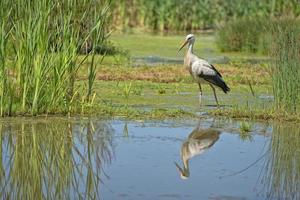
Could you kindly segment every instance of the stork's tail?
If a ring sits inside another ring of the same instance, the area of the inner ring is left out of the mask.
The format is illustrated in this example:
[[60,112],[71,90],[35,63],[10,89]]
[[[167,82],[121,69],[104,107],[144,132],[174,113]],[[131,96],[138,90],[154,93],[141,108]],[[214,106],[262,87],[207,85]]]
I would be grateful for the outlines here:
[[223,90],[224,93],[226,93],[230,91],[230,89],[224,81],[221,82],[223,83],[218,86]]
[[212,83],[222,89],[224,93],[226,93],[230,91],[230,89],[225,82],[220,76],[216,76],[212,81],[211,79],[211,83]]
[[230,89],[222,78],[222,77],[218,75],[214,76],[206,75],[206,76],[201,74],[201,76],[199,76],[208,82],[222,89],[224,93],[226,93],[230,91]]

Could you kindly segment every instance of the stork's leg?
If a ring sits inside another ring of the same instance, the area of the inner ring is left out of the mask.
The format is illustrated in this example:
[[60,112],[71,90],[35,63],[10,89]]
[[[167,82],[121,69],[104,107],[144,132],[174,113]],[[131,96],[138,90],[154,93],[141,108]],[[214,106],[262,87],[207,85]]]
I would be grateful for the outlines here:
[[199,105],[202,106],[202,90],[201,85],[202,84],[198,83],[199,89]]
[[216,102],[218,107],[219,107],[219,105],[217,97],[214,86],[210,84],[211,87],[213,91],[215,99]]

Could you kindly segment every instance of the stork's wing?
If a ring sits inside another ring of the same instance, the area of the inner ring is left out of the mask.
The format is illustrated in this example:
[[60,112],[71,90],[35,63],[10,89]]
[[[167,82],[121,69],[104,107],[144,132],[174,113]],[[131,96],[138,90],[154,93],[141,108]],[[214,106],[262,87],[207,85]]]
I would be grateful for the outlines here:
[[209,68],[210,66],[222,79],[222,76],[219,72],[214,66],[215,65],[209,64]]
[[218,70],[217,71],[216,67],[205,60],[201,58],[197,57],[198,61],[195,63],[197,63],[205,67],[207,67],[211,69],[215,72],[216,72],[216,74],[220,76],[222,79],[222,76]]
[[212,84],[221,88],[224,92],[225,93],[227,93],[230,89],[226,84],[222,78],[221,74],[211,65],[210,65],[206,62],[202,62],[201,60],[194,63],[193,62],[192,68],[192,72],[199,77]]

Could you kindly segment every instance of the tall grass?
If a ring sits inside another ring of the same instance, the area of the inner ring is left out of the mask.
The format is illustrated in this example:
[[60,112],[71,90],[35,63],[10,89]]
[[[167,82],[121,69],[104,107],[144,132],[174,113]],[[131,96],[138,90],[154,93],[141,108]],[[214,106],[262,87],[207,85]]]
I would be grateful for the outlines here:
[[[8,115],[15,113],[27,113],[34,115],[41,113],[66,112],[70,109],[70,104],[78,102],[74,96],[76,94],[75,81],[78,70],[91,54],[93,58],[95,54],[94,48],[102,44],[106,41],[109,1],[104,1],[98,2],[91,0],[87,0],[80,2],[73,0],[56,1],[46,0],[32,1],[28,0],[13,2],[6,0],[0,1],[0,15],[1,19],[0,26],[1,33],[0,34],[0,76],[1,80],[0,87],[0,112],[1,116]],[[92,94],[92,89],[95,78],[96,68],[93,61],[87,73],[88,78],[87,89],[86,94],[80,94],[87,96],[87,102]],[[89,42],[93,43],[91,52],[84,57],[79,57],[79,50]]]
[[219,25],[243,17],[248,17],[254,19],[258,17],[293,16],[299,16],[300,12],[300,6],[297,0],[253,0],[251,1],[235,0],[222,1],[218,0],[189,0],[187,1],[175,0],[113,0],[113,10],[112,21],[114,26],[119,27],[125,30],[134,27],[145,27],[151,30],[158,31],[177,31],[205,29],[214,28]]
[[270,19],[262,18],[258,18],[254,19],[250,18],[240,18],[242,19],[234,20],[229,22],[225,25],[220,28],[217,32],[217,38],[216,42],[221,51],[235,51],[256,52],[267,53],[267,49],[269,48],[269,38],[268,31],[269,29],[265,26],[268,26],[270,22]]
[[284,20],[280,26],[274,26],[274,43],[271,50],[271,55],[274,59],[271,65],[272,82],[273,86],[273,91],[275,98],[277,108],[289,111],[290,112],[295,113],[299,111],[300,105],[300,43],[300,25],[299,21],[293,20]]

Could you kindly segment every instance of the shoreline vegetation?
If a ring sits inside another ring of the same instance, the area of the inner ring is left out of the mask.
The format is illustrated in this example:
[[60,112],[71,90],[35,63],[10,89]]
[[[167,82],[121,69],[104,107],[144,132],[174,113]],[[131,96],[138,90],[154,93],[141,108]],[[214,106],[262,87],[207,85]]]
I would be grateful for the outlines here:
[[[42,113],[51,113],[58,111],[62,113],[66,112],[79,102],[84,102],[89,103],[92,99],[93,95],[92,90],[95,78],[96,68],[94,61],[97,49],[105,45],[107,41],[107,27],[108,21],[109,1],[104,1],[98,2],[91,0],[86,0],[79,4],[76,0],[61,1],[43,0],[34,1],[28,0],[14,2],[7,0],[0,0],[0,79],[0,116],[10,116],[18,112],[27,113],[33,116]],[[85,70],[88,78],[85,85],[80,99],[74,98],[78,93],[78,88],[75,88],[76,77],[79,69],[89,56],[91,61]],[[79,57],[83,53],[87,54],[83,57]]]
[[[197,88],[187,71],[180,65],[164,65],[153,67],[146,66],[142,67],[106,66],[101,66],[96,74],[94,91],[95,95],[90,103],[79,103],[67,112],[56,111],[37,115],[38,116],[50,116],[54,115],[73,116],[95,116],[132,119],[159,119],[182,118],[193,118],[204,117],[208,115],[217,116],[222,116],[234,118],[247,118],[257,120],[270,120],[300,122],[300,116],[297,114],[290,114],[284,110],[278,111],[273,107],[271,79],[265,68],[258,67],[260,65],[250,67],[246,64],[242,65],[223,65],[220,70],[232,88],[232,94],[223,95],[220,91],[217,91],[220,96],[221,104],[226,105],[218,109],[213,105],[209,105],[212,97],[209,88],[204,86],[205,107],[199,109],[197,99]],[[87,81],[88,77],[81,76],[76,80],[76,85],[80,85]],[[248,83],[250,81],[254,91],[255,97],[252,96]],[[267,101],[261,100],[265,96],[259,97],[267,94],[271,95],[264,98],[272,98],[271,102],[267,99]],[[13,116],[31,116],[31,114],[17,113]],[[250,79],[249,75],[250,74],[255,75],[256,79]],[[204,115],[198,113],[204,111]],[[239,96],[245,96],[243,99]],[[165,79],[160,77],[168,77]],[[230,97],[235,96],[235,99]]]
[[[43,0],[34,2],[27,0],[14,3],[8,0],[2,0],[0,4],[0,95],[0,116],[91,115],[97,115],[105,117],[144,118],[158,118],[199,117],[199,111],[210,115],[265,120],[280,120],[300,122],[299,106],[300,102],[300,55],[300,23],[296,18],[300,13],[300,6],[293,1],[274,1],[270,4],[263,0],[258,8],[255,3],[251,3],[244,9],[235,3],[230,14],[225,12],[228,1],[218,5],[217,1],[207,1],[205,5],[209,8],[219,8],[205,15],[194,15],[191,24],[183,23],[177,17],[187,18],[184,16],[175,16],[170,8],[178,4],[178,9],[186,9],[190,4],[179,4],[177,0],[146,1],[148,10],[142,7],[144,0],[129,0],[116,5],[116,1],[104,1],[98,4],[92,0],[87,0],[79,6],[77,0],[59,1]],[[210,104],[211,93],[204,88],[205,107],[200,109],[196,98],[198,90],[187,71],[180,64],[168,64],[153,66],[146,64],[135,66],[131,59],[135,56],[164,55],[165,57],[182,58],[184,55],[174,55],[179,44],[184,37],[183,31],[204,30],[211,29],[213,33],[198,36],[200,47],[194,48],[202,57],[229,56],[229,61],[216,66],[232,89],[228,95],[218,94],[224,106],[217,108]],[[254,56],[262,58],[262,62],[243,62],[243,55],[250,59]],[[175,33],[164,36],[157,34],[145,34],[143,28],[155,32]],[[141,28],[142,33],[127,35],[136,28]],[[111,36],[112,29],[123,32]],[[136,20],[131,18],[137,14]],[[225,19],[231,19],[228,24]],[[219,15],[212,15],[218,11]]]

